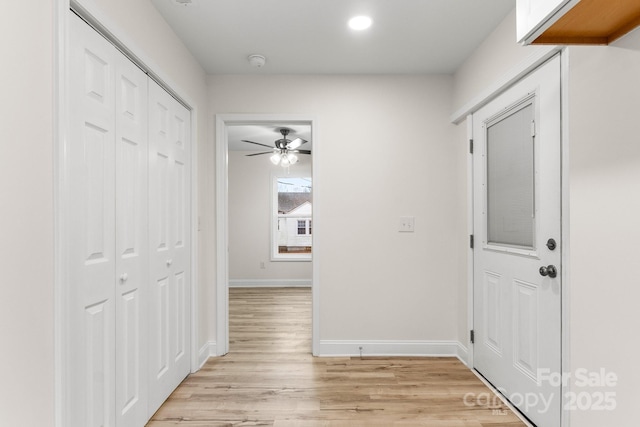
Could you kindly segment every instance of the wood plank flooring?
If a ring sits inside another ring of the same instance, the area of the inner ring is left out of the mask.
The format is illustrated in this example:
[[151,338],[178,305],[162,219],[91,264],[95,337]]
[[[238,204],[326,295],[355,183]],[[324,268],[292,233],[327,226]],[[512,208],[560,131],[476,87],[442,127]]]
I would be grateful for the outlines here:
[[232,288],[229,293],[230,353],[223,357],[210,359],[198,373],[189,376],[157,412],[147,427],[176,427],[268,426],[277,427],[348,427],[419,426],[442,427],[519,427],[525,425],[484,386],[481,381],[456,358],[315,358],[311,356],[311,294],[309,288]]

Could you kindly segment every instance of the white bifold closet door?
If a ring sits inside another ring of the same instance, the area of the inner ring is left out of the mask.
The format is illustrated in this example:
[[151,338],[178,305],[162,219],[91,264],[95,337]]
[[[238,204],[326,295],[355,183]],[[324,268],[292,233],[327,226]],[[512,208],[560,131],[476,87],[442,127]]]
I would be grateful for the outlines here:
[[115,426],[115,310],[116,300],[115,272],[116,268],[115,245],[115,75],[116,52],[114,48],[101,42],[100,37],[73,15],[70,23],[74,42],[70,45],[69,78],[70,97],[69,102],[70,120],[66,154],[67,205],[66,226],[69,236],[69,356],[69,374],[68,401],[71,426]]
[[148,77],[131,62],[120,56],[116,68],[116,139],[115,143],[116,167],[115,181],[116,185],[116,305],[116,426],[142,426],[148,420],[146,362],[149,358],[147,336],[148,312],[148,253],[148,206],[146,198],[148,193],[148,164],[147,160],[148,146],[147,97]]
[[139,426],[145,424],[147,413],[146,342],[148,265],[147,188],[147,76],[79,18],[72,16],[71,22],[73,38],[70,48],[70,118],[67,156],[68,216],[70,279],[70,351],[72,419],[73,426]]
[[[61,225],[65,231],[67,296],[66,367],[65,425],[72,427],[142,427],[160,404],[189,372],[189,320],[190,316],[189,275],[189,131],[190,113],[151,80],[110,43],[75,15],[71,13],[69,53],[69,121],[64,164],[65,205]],[[160,129],[167,134],[166,143],[156,133],[150,144],[150,129]],[[158,104],[166,108],[166,115],[158,114]]]
[[149,380],[149,408],[151,415],[190,372],[190,327],[190,282],[189,199],[190,112],[154,82],[149,81],[149,161],[150,297],[149,337],[150,341]]

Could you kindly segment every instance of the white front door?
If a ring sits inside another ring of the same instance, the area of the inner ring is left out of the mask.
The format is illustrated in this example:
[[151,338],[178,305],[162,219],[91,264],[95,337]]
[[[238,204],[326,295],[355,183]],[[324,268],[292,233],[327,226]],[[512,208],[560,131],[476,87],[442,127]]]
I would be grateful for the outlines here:
[[474,166],[474,368],[503,393],[519,410],[540,427],[560,426],[562,391],[556,381],[548,381],[549,373],[559,373],[561,369],[561,199],[560,58],[556,56],[473,115]]
[[190,182],[189,164],[190,148],[190,112],[154,82],[149,81],[149,238],[150,251],[149,356],[149,415],[153,414],[171,393],[190,372],[190,272],[190,232],[190,198],[189,194]]

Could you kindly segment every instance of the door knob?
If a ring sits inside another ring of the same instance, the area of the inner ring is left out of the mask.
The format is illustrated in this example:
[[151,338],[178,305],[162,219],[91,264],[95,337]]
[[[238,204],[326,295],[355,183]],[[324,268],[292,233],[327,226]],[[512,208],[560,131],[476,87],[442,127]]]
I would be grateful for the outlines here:
[[168,267],[171,266],[172,262],[173,262],[172,259],[167,259],[166,262],[166,264]]
[[123,273],[120,277],[120,281],[122,282],[126,282],[128,279],[128,275],[127,273]]
[[555,278],[557,275],[557,269],[554,265],[550,265],[548,266],[544,266],[540,267],[539,271],[540,275],[544,276],[548,276],[551,278]]

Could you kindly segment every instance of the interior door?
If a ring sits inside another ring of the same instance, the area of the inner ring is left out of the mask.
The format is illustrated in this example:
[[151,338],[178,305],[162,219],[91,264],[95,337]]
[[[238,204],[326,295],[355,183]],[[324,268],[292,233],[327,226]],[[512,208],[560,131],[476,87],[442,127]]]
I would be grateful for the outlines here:
[[561,369],[561,198],[560,59],[556,56],[473,115],[474,159],[474,330],[474,368],[496,387],[528,418],[541,427],[559,427],[561,415],[561,391],[557,382],[547,381],[549,373],[559,373]]
[[69,112],[68,139],[66,143],[66,211],[64,229],[68,231],[68,319],[69,355],[68,402],[73,402],[68,409],[70,426],[87,427],[111,427],[115,425],[115,276],[116,260],[115,255],[115,75],[117,50],[80,19],[72,15],[70,21],[69,72]]
[[116,189],[115,207],[116,213],[115,245],[116,270],[115,277],[116,299],[115,303],[116,313],[116,426],[121,427],[141,427],[147,420],[147,329],[148,271],[147,176],[148,150],[147,137],[148,128],[147,115],[147,75],[122,55],[118,55],[115,70],[115,116],[116,120],[115,145],[116,169],[115,181]]
[[150,286],[149,348],[150,354],[149,373],[149,415],[153,414],[190,371],[190,272],[189,214],[190,199],[189,195],[190,181],[189,165],[190,151],[190,112],[153,81],[149,81],[149,188]]

